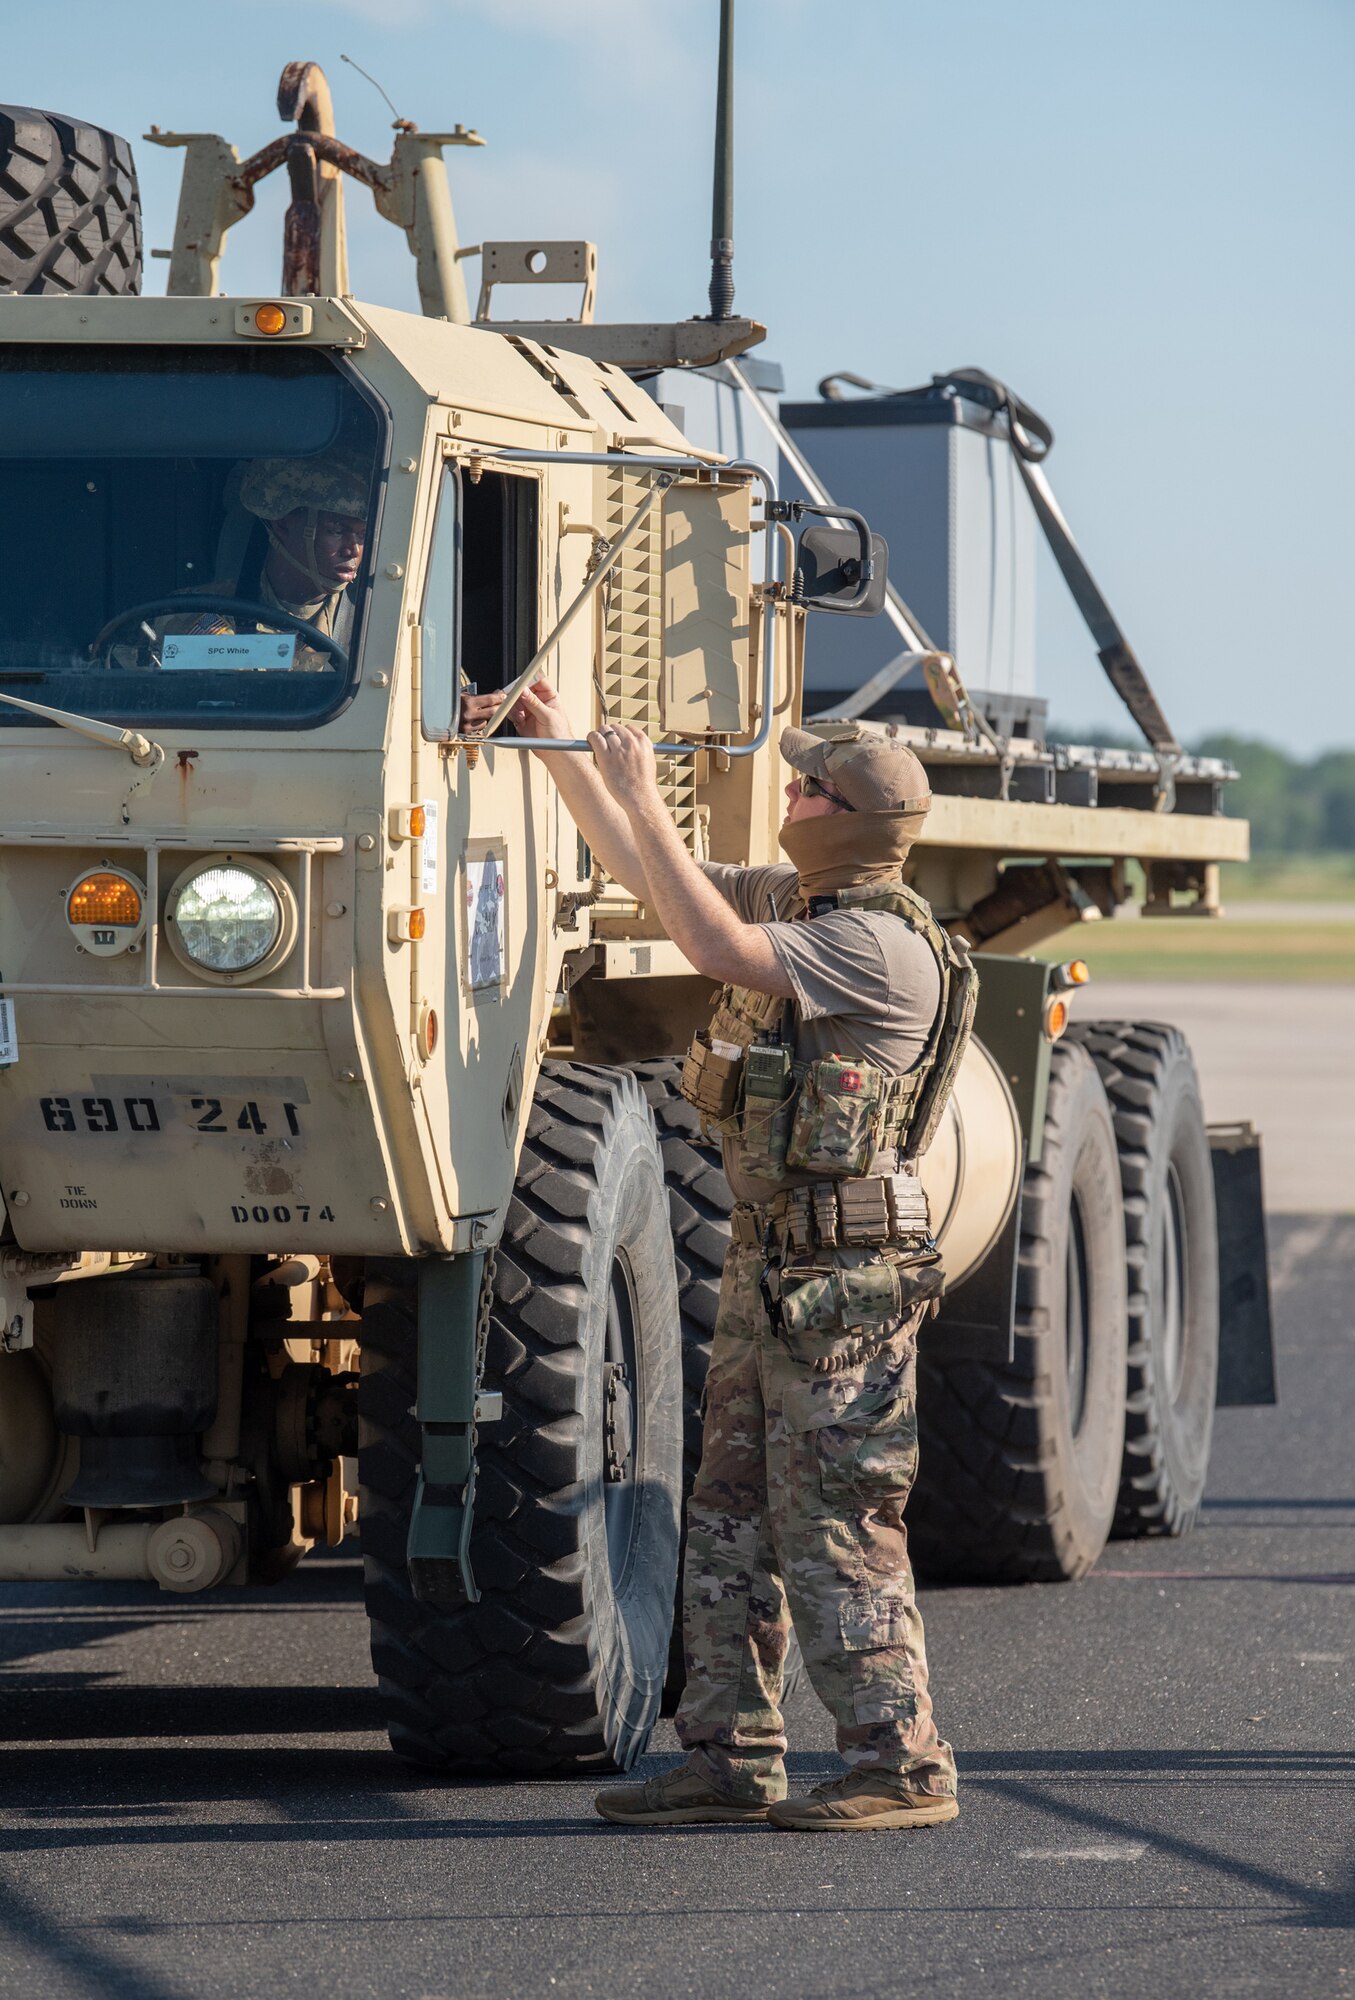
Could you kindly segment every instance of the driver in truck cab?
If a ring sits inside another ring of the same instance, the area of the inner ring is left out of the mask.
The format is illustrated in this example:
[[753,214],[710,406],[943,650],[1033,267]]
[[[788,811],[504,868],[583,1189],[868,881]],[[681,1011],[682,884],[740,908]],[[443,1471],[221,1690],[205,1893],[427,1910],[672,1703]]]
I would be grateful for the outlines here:
[[[596,1806],[605,1819],[630,1825],[761,1822],[808,1831],[916,1827],[956,1817],[955,1761],[935,1725],[902,1513],[917,1467],[916,1332],[942,1282],[915,1162],[936,1128],[973,1020],[974,971],[901,875],[931,801],[925,771],[909,749],[852,724],[821,735],[790,728],[780,742],[793,771],[780,838],[788,862],[757,868],[694,861],[661,798],[652,746],[638,727],[607,724],[587,738],[594,754],[540,751],[570,813],[601,865],[651,910],[695,969],[723,985],[714,1016],[685,1062],[682,1090],[720,1141],[735,1203],[708,1376],[702,1462],[688,1507],[684,1595],[685,1691],[676,1723],[685,1763],[641,1785],[604,1789]],[[834,1718],[847,1774],[797,1799],[787,1798],[781,1692],[793,1622],[812,1684]],[[520,734],[568,740],[576,734],[553,687],[539,680],[511,711]],[[466,695],[468,721],[484,720],[499,697]]]
[[[247,599],[313,625],[348,651],[356,613],[351,589],[358,577],[364,552],[369,508],[367,472],[355,457],[335,451],[324,457],[255,459],[245,466],[237,488],[240,507],[265,525],[267,539],[262,549],[247,555],[241,576],[212,582],[201,594]],[[160,634],[229,634],[241,629],[241,618],[210,606],[197,613],[175,614],[159,622]],[[335,667],[334,657],[306,644],[299,634],[294,670],[317,671]],[[255,630],[272,630],[262,619],[248,622]]]

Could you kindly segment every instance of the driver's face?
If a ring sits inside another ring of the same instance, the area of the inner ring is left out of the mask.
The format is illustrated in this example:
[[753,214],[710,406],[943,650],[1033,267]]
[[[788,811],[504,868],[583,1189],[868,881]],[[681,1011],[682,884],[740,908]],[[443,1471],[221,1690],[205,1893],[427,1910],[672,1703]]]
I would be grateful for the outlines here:
[[[337,589],[353,582],[358,573],[365,545],[365,525],[361,520],[321,510],[318,515],[314,547],[314,561],[317,568]],[[303,559],[306,554],[306,508],[297,508],[275,523],[275,532],[287,553]]]

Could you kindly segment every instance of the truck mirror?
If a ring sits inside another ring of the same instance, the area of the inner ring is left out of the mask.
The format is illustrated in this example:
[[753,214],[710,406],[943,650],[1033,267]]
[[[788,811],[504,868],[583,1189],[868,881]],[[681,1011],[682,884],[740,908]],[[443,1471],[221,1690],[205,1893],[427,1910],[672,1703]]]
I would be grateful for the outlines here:
[[767,510],[768,521],[800,523],[807,514],[847,526],[812,525],[803,529],[798,542],[793,592],[794,601],[805,608],[872,616],[882,611],[886,599],[888,549],[883,538],[873,534],[865,518],[857,511],[834,502],[821,504],[794,499],[770,501]]
[[807,608],[864,616],[876,616],[885,607],[888,551],[885,539],[872,533],[862,517],[843,510],[838,517],[854,523],[847,529],[818,524],[806,527],[800,536],[796,561],[795,600]]

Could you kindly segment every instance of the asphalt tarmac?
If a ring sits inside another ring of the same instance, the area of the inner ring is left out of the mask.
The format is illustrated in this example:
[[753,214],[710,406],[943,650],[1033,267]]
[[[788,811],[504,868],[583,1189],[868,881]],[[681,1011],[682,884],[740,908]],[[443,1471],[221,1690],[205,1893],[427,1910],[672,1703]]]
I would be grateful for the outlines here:
[[[286,1588],[179,1602],[142,1587],[0,1586],[0,1992],[37,2000],[227,2000],[294,1993],[334,2000],[559,2000],[681,1996],[1009,1996],[1009,2000],[1355,1994],[1355,1457],[1350,1442],[1355,1219],[1282,1217],[1272,1223],[1283,1400],[1277,1409],[1219,1413],[1208,1509],[1196,1534],[1180,1542],[1116,1543],[1080,1586],[931,1592],[924,1598],[939,1713],[960,1757],[962,1818],[927,1832],[811,1837],[744,1828],[632,1833],[596,1821],[583,1783],[442,1786],[397,1763],[383,1745],[352,1561],[312,1561]],[[806,1787],[837,1768],[826,1720],[808,1693],[793,1703],[793,1783]],[[659,1769],[674,1743],[667,1724],[641,1774]]]
[[1252,1121],[1264,1136],[1263,1161],[1267,1206],[1275,1212],[1355,1212],[1355,986],[1340,983],[1272,985],[1247,983],[1121,982],[1099,978],[1073,996],[1077,1018],[1167,1021],[1180,1027],[1191,1042],[1199,1071],[1207,1118],[1212,1122]]

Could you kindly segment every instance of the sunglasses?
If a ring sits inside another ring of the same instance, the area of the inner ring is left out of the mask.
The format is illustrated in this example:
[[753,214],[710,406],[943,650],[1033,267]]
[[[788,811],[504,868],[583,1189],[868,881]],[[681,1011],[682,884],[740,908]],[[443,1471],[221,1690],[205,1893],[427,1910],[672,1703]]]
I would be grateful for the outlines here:
[[802,796],[809,797],[822,796],[849,812],[857,810],[842,795],[814,776],[796,772]]

